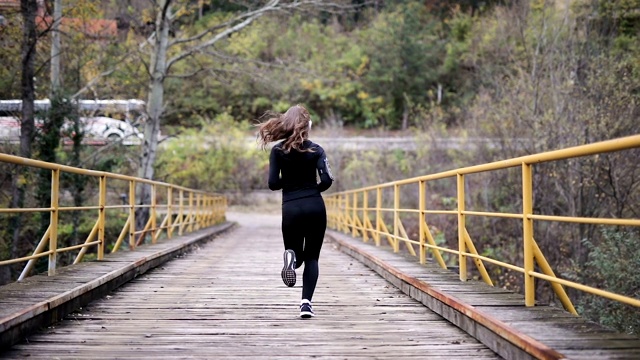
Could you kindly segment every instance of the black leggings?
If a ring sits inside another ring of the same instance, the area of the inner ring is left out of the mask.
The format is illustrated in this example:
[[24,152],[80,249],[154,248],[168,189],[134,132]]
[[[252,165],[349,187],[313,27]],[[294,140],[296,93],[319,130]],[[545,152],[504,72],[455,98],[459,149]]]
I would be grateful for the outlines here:
[[303,275],[303,283],[302,298],[311,301],[317,283],[318,275],[318,261],[326,229],[327,222],[326,209],[322,197],[309,197],[288,201],[283,203],[282,208],[282,230],[285,249],[290,249],[294,251],[296,256],[296,268],[300,267],[304,261],[305,267]]

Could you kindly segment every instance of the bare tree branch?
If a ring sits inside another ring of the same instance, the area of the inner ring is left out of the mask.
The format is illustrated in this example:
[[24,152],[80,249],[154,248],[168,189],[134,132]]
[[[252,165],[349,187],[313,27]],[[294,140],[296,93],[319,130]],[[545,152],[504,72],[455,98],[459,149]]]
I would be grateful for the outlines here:
[[71,99],[75,99],[84,93],[89,90],[102,78],[110,75],[117,70],[118,66],[131,56],[134,52],[128,52],[122,56],[111,68],[107,70],[102,72],[86,83],[84,87],[79,90],[71,96]]
[[245,12],[244,14],[231,20],[215,26],[209,28],[205,30],[194,36],[173,41],[169,44],[169,48],[175,45],[182,44],[192,42],[200,40],[209,34],[221,29],[228,27],[237,22],[245,18],[251,14]]
[[249,25],[258,18],[264,14],[270,11],[276,10],[280,0],[271,0],[268,4],[256,11],[252,12],[252,15],[241,22],[222,31],[206,41],[195,46],[168,60],[167,65],[167,72],[175,63],[196,53],[197,53],[234,33],[239,31]]
[[85,84],[85,86],[79,90],[74,94],[71,97],[71,99],[75,99],[84,93],[89,90],[102,78],[108,76],[114,72],[116,68],[113,68],[106,71],[102,72]]
[[178,74],[168,75],[167,74],[166,78],[177,78],[179,79],[190,78],[198,74],[209,70],[203,67],[201,67],[189,73]]
[[235,18],[222,24],[209,28],[192,37],[187,38],[174,41],[169,46],[203,40],[209,35],[218,30],[224,28],[225,30],[206,40],[184,51],[170,59],[167,64],[167,69],[170,69],[173,64],[197,53],[201,53],[205,48],[210,47],[219,41],[239,31],[248,26],[254,21],[260,17],[270,12],[297,10],[308,8],[319,9],[334,13],[344,13],[344,11],[356,9],[358,6],[350,5],[345,5],[317,0],[293,1],[289,3],[283,3],[278,0],[272,0],[259,9],[246,12]]
[[[206,29],[198,34],[191,37],[176,40],[170,43],[169,47],[176,45],[197,41],[218,30],[230,27],[234,24],[240,22],[257,15],[259,16],[269,11],[297,9],[308,6],[310,7],[319,8],[330,13],[344,13],[345,10],[352,10],[358,7],[353,5],[345,5],[314,0],[310,0],[306,1],[295,1],[291,3],[287,3],[280,5],[275,4],[271,9],[264,9],[272,5],[268,3],[266,6],[257,10],[248,11],[238,16],[233,19],[215,26]],[[250,8],[249,3],[244,2],[234,1],[234,3]],[[367,4],[366,2],[359,6],[363,6]],[[275,1],[277,4],[279,1]]]
[[360,5],[345,5],[331,2],[327,2],[322,0],[308,0],[304,1],[294,1],[290,3],[286,3],[279,7],[282,9],[299,9],[303,8],[321,9],[324,11],[331,13],[343,13],[363,6],[367,4],[366,2]]

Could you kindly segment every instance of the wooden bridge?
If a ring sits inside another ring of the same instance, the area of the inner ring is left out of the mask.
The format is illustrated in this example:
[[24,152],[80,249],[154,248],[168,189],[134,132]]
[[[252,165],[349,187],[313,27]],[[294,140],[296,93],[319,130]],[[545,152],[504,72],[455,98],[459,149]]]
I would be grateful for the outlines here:
[[547,306],[525,307],[522,296],[472,281],[461,282],[456,274],[433,266],[420,265],[415,260],[334,231],[328,231],[320,262],[320,277],[314,300],[315,318],[305,320],[297,318],[301,287],[287,288],[280,279],[282,245],[279,215],[229,212],[225,223],[128,252],[120,252],[107,256],[102,262],[87,262],[61,269],[55,277],[36,276],[0,288],[0,329],[2,344],[1,359],[166,359],[287,358],[384,359],[388,358],[469,359],[501,358],[512,359],[637,359],[640,355],[640,339],[606,330],[558,308]]

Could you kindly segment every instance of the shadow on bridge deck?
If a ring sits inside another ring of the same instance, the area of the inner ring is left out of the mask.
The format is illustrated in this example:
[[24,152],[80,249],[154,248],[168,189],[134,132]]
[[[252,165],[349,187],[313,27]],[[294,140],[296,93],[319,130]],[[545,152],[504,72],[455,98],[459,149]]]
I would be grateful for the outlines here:
[[[320,278],[314,301],[317,317],[309,321],[298,320],[296,308],[301,288],[287,289],[279,278],[281,246],[278,215],[232,214],[227,215],[232,222],[131,252],[116,253],[103,262],[85,263],[64,269],[56,277],[36,276],[22,282],[0,287],[0,357],[15,358],[96,358],[266,358],[405,358],[454,359],[507,358],[635,359],[640,351],[640,339],[607,331],[557,308],[545,306],[526,308],[521,296],[471,281],[462,284],[454,273],[432,266],[413,263],[402,256],[330,230],[320,261]],[[64,321],[39,332],[33,330],[59,319]],[[168,263],[164,263],[193,249],[199,249]]]

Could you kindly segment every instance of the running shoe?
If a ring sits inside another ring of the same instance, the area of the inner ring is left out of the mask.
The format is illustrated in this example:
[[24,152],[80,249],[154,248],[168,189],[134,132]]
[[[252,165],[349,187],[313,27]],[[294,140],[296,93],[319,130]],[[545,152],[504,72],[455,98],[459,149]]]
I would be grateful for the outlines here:
[[289,287],[293,287],[296,282],[296,275],[295,270],[296,262],[295,251],[288,249],[283,253],[284,266],[281,272],[281,276],[284,283],[286,285]]
[[315,316],[311,303],[309,300],[303,299],[300,306],[300,317],[303,318],[310,318]]

